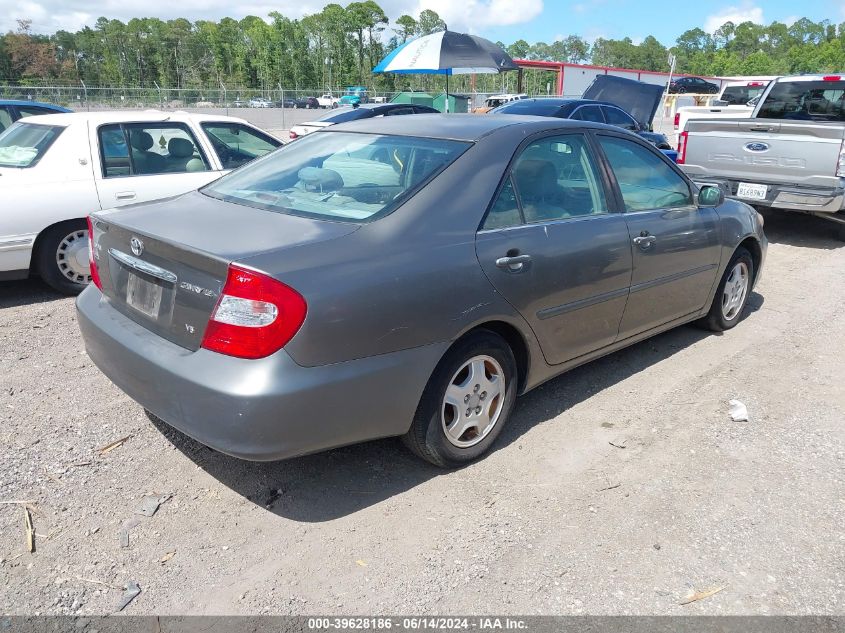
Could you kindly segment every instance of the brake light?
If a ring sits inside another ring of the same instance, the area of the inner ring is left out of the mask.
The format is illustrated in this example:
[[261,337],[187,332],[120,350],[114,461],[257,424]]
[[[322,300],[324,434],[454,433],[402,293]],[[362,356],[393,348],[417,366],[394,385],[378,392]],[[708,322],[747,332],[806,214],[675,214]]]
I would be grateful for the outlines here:
[[685,129],[679,136],[678,147],[678,156],[676,162],[678,164],[684,164],[685,162],[687,147],[688,133]]
[[836,172],[836,177],[845,177],[845,141],[843,141],[840,147]]
[[99,253],[96,248],[95,244],[94,225],[91,216],[87,217],[89,247],[89,265],[92,282],[98,289],[102,291],[102,284],[99,274],[97,261],[99,258]]
[[676,112],[674,116],[674,128],[678,130],[680,118],[680,113]]
[[841,80],[841,76],[837,75],[830,75],[826,76],[823,76],[822,80],[825,81],[839,81]]
[[751,82],[747,83],[747,86],[762,86],[765,84],[762,82]]
[[208,323],[202,344],[203,348],[226,355],[250,359],[263,358],[279,350],[291,340],[304,322],[307,306],[303,297],[290,287],[268,276],[230,263],[226,282]]

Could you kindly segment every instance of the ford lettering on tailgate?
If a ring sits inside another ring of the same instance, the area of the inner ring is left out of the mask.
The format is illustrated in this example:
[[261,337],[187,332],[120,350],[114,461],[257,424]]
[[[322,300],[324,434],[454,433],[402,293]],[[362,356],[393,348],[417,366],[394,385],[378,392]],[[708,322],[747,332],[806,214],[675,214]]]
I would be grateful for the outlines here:
[[806,169],[806,160],[799,158],[780,157],[755,155],[739,156],[728,153],[713,153],[708,155],[708,162],[739,164],[740,163],[751,166],[772,167],[779,167],[801,169]]

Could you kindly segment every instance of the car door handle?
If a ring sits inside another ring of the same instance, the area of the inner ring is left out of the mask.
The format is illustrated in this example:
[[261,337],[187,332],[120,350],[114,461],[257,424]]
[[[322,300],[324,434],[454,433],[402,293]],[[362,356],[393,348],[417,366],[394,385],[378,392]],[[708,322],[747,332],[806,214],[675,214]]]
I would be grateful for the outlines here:
[[511,272],[517,272],[522,270],[525,264],[531,261],[531,256],[526,254],[502,257],[496,259],[495,263],[497,267],[508,270]]
[[128,191],[126,192],[119,192],[115,194],[116,199],[121,200],[130,200],[136,198],[136,193],[132,191]]
[[651,235],[641,236],[643,235],[633,238],[633,243],[639,247],[643,250],[649,249],[656,241],[656,237]]

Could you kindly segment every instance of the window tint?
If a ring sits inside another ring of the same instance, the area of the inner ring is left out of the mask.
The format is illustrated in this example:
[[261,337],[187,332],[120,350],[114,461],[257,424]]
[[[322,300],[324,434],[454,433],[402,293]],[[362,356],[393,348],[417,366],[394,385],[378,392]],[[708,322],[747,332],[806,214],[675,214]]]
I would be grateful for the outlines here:
[[12,120],[11,115],[7,109],[0,107],[0,133],[7,128],[12,124]]
[[49,109],[35,106],[16,106],[21,118],[32,116],[36,116],[48,114],[54,114],[58,112]]
[[635,121],[627,114],[618,108],[610,107],[603,108],[606,118],[608,124],[620,127],[632,131],[636,131],[638,127]]
[[412,106],[390,109],[384,114],[387,116],[401,115],[405,115],[414,114],[414,109]]
[[627,211],[675,208],[693,205],[692,195],[686,181],[658,156],[648,149],[632,141],[613,137],[599,136],[600,142],[618,182]]
[[521,153],[514,165],[512,175],[524,220],[528,223],[607,213],[604,193],[583,134],[548,137],[532,143]]
[[573,114],[572,119],[601,123],[605,123],[605,118],[603,117],[601,109],[597,106],[584,106],[577,109]]
[[208,171],[209,167],[192,134],[184,124],[150,123],[152,124],[118,124],[102,126],[99,131],[103,172],[104,177],[110,177]]
[[775,83],[765,99],[756,118],[808,120],[827,122],[845,122],[845,81],[787,81]]
[[496,199],[491,207],[482,227],[484,229],[496,229],[503,228],[520,224],[522,220],[511,177],[509,176]]
[[469,147],[468,143],[447,140],[371,134],[334,132],[309,135],[224,177],[201,190],[204,194],[239,204],[273,212],[336,220],[357,222],[369,220],[389,213],[406,200],[424,183],[449,165]]
[[259,131],[237,123],[214,122],[201,124],[224,169],[234,169],[258,157],[265,155],[280,146],[280,142]]
[[17,122],[0,134],[0,166],[25,168],[34,166],[41,158],[64,129],[63,127],[46,125],[26,124]]
[[559,101],[551,99],[527,99],[513,101],[505,104],[496,109],[494,113],[546,116],[556,116],[560,110],[561,104]]
[[731,105],[746,105],[747,102],[762,94],[766,86],[731,86],[726,88],[721,95],[721,99]]

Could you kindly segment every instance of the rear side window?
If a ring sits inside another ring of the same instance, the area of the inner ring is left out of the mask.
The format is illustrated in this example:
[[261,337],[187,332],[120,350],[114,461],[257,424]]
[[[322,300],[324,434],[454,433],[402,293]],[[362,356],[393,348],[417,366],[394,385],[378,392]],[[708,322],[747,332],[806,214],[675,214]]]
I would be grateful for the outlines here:
[[259,131],[237,123],[219,122],[212,122],[201,124],[224,169],[234,169],[254,159],[267,154],[280,146],[281,142]]
[[494,113],[546,116],[556,116],[560,110],[560,103],[549,100],[537,99],[539,100],[517,100],[503,105],[496,109]]
[[845,122],[845,81],[789,81],[774,83],[755,118],[797,120],[809,120],[823,122]]
[[634,211],[685,207],[693,204],[692,194],[685,180],[658,156],[648,149],[635,142],[620,138],[601,135],[599,141],[618,183],[627,211]]
[[114,177],[208,171],[209,166],[192,133],[186,125],[177,123],[135,123],[105,125],[98,129],[103,176],[107,178]]
[[597,106],[584,106],[577,109],[570,118],[577,120],[590,121],[590,122],[605,123],[605,119],[600,108]]
[[63,131],[65,127],[46,125],[15,123],[0,134],[0,166],[9,167],[27,168],[36,165],[56,139]]
[[637,124],[630,116],[618,108],[610,107],[605,107],[604,110],[606,117],[607,123],[627,130],[633,131],[637,131]]

